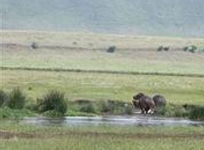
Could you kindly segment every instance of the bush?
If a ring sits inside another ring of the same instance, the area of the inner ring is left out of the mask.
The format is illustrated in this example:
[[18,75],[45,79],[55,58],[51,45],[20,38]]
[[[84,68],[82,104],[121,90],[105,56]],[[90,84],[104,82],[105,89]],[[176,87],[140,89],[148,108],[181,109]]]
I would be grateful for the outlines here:
[[36,49],[39,48],[38,44],[36,42],[32,42],[31,47],[32,49]]
[[37,108],[39,112],[45,112],[49,111],[54,112],[54,114],[64,115],[66,113],[67,109],[67,104],[64,97],[64,93],[62,93],[58,91],[53,90],[51,91],[50,91],[46,94],[45,95],[43,98],[44,99],[37,99]]
[[198,107],[194,107],[190,112],[189,117],[191,119],[195,119],[204,120],[204,107],[200,106],[196,106]]
[[8,99],[8,95],[2,90],[0,90],[0,108]]
[[101,110],[99,111],[104,112],[112,112],[113,113],[115,109],[115,103],[113,101],[109,100],[105,101],[101,101],[100,103],[101,109],[100,107]]
[[95,113],[96,111],[94,105],[92,103],[88,103],[90,104],[87,104],[81,107],[80,111],[82,112],[91,113]]
[[7,118],[13,119],[22,118],[26,116],[29,117],[29,116],[32,117],[36,115],[32,112],[26,109],[18,110],[20,109],[12,109],[8,107],[2,107],[4,108],[0,108],[0,119]]
[[157,107],[155,110],[155,114],[164,116],[169,117],[187,117],[189,113],[189,111],[182,106],[178,105],[169,104],[165,107]]
[[168,47],[164,47],[163,50],[165,51],[169,51],[170,48]]
[[8,97],[8,100],[6,101],[6,105],[12,109],[23,109],[25,105],[26,97],[23,93],[19,88],[14,88],[10,93]]
[[111,53],[115,52],[116,48],[116,46],[110,46],[107,50],[107,52]]
[[158,52],[165,51],[169,51],[170,47],[159,46],[157,49]]
[[186,52],[196,53],[195,52],[197,49],[198,48],[194,45],[190,45],[192,46],[187,46],[182,49]]
[[163,116],[167,113],[168,109],[167,107],[156,107],[154,113],[155,111],[155,114]]
[[163,50],[163,46],[159,46],[157,49],[157,51],[162,51]]
[[133,107],[130,105],[126,104],[124,105],[125,109],[125,114],[132,115],[133,113]]

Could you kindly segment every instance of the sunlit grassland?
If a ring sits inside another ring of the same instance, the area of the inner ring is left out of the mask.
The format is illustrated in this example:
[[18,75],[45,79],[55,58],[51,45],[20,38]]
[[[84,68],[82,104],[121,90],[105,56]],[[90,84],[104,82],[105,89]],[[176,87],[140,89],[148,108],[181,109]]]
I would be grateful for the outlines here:
[[204,127],[202,126],[185,126],[187,125],[181,126],[136,126],[126,125],[128,126],[118,125],[119,126],[100,124],[102,125],[81,125],[79,124],[74,126],[72,125],[66,125],[68,126],[61,125],[57,125],[47,126],[41,125],[37,126],[35,125],[31,125],[21,122],[21,120],[8,120],[4,120],[0,122],[0,127],[1,131],[9,132],[14,133],[28,133],[32,134],[49,136],[50,135],[59,135],[71,133],[101,133],[106,134],[104,133],[121,134],[128,134],[126,135],[133,134],[155,134],[155,136],[158,134],[167,135],[171,135],[171,134],[175,135],[179,135],[183,134],[186,135],[190,135],[203,134],[204,132]]
[[[185,46],[190,45],[204,46],[204,43],[203,38],[192,38],[176,37],[154,36],[131,35],[108,34],[101,34],[85,32],[57,32],[35,31],[12,31],[0,30],[1,32],[0,36],[3,40],[2,39],[2,43],[16,43],[24,45],[29,45],[33,42],[36,42],[40,45],[49,45],[54,46],[58,45],[63,46],[68,46],[84,48],[106,48],[112,45],[114,45],[121,49],[128,48],[132,49],[139,48],[157,48],[162,45],[165,46],[170,46],[173,48],[181,48]],[[77,42],[74,44],[72,43]]]
[[148,51],[126,50],[119,50],[112,54],[106,52],[106,50],[100,51],[102,50],[59,50],[41,49],[33,50],[29,49],[7,49],[2,52],[3,57],[1,60],[1,67],[9,67],[13,68],[18,67],[25,68],[29,68],[60,69],[69,69],[92,70],[105,70],[112,71],[135,72],[160,73],[188,74],[204,74],[204,54],[193,54],[185,52],[166,52]]
[[42,150],[59,150],[57,149],[64,150],[70,149],[77,150],[103,150],[107,149],[112,150],[122,150],[127,149],[132,150],[136,149],[141,150],[151,149],[152,150],[158,150],[162,149],[169,150],[175,149],[180,150],[202,150],[203,146],[204,146],[203,139],[199,139],[189,138],[179,139],[175,138],[171,139],[167,138],[168,139],[162,138],[147,139],[133,138],[115,137],[109,136],[111,137],[105,137],[98,135],[100,136],[95,137],[89,136],[81,136],[55,137],[43,139],[23,139],[3,140],[1,143],[1,147],[5,150],[12,150],[16,149],[27,150],[27,149],[32,150],[37,150],[35,149]]
[[[0,34],[2,40],[2,44],[11,44],[1,48],[2,49],[1,53],[3,57],[0,61],[1,67],[39,68],[47,69],[51,68],[64,69],[98,70],[133,72],[163,73],[186,74],[204,74],[204,53],[193,53],[183,52],[182,48],[186,46],[193,45],[204,47],[204,39],[194,38],[177,38],[150,36],[135,36],[113,35],[104,34],[84,33],[74,33],[52,32],[19,32],[5,31]],[[162,45],[171,47],[168,52],[157,52],[157,48]],[[116,51],[113,53],[107,53],[106,50],[112,45],[116,46]],[[31,48],[32,42],[36,42],[40,48],[34,49]]]
[[[55,150],[60,149],[70,149],[79,150],[83,149],[88,150],[97,149],[101,150],[106,149],[114,150],[116,149],[120,150],[125,149],[142,149],[140,150],[149,149],[164,149],[171,150],[169,149],[190,150],[197,150],[201,149],[204,145],[203,140],[203,136],[199,137],[203,131],[204,127],[162,127],[154,127],[114,126],[85,126],[83,127],[79,126],[75,127],[71,126],[63,126],[59,127],[55,126],[49,127],[24,125],[1,122],[0,125],[1,130],[8,131],[11,133],[22,133],[20,134],[8,139],[1,139],[1,148],[8,150],[19,149],[23,150],[30,149],[48,150],[53,149]],[[29,137],[28,135],[33,135],[32,138],[21,137],[25,134]]]
[[200,77],[188,77],[148,75],[140,75],[118,74],[97,73],[81,72],[63,72],[49,71],[15,70],[1,70],[1,81],[0,88],[7,90],[10,90],[15,87],[20,87],[26,94],[32,100],[36,100],[36,98],[44,96],[42,95],[50,90],[59,90],[65,93],[66,98],[71,101],[78,99],[87,99],[95,101],[100,100],[108,100],[106,99],[118,100],[127,102],[131,102],[133,95],[141,91],[147,94],[152,95],[158,93],[164,95],[169,103],[180,104],[197,104],[199,105],[204,104],[203,98],[204,96],[204,78]]

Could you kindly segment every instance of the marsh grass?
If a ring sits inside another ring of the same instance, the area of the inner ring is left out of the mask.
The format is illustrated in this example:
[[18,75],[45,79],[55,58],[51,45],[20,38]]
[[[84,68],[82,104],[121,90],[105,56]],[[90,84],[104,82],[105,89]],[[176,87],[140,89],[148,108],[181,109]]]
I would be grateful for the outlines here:
[[113,136],[108,137],[104,137],[99,135],[98,137],[86,136],[74,136],[76,135],[69,137],[59,137],[43,139],[17,139],[5,140],[1,142],[1,147],[5,150],[11,150],[16,149],[16,147],[20,148],[22,150],[28,150],[26,149],[34,150],[38,149],[39,150],[48,150],[52,149],[56,150],[59,149],[64,150],[68,149],[81,150],[96,150],[94,149],[101,150],[107,149],[112,150],[116,150],[114,149],[121,150],[127,149],[131,150],[135,149],[144,150],[149,149],[154,150],[158,150],[162,149],[169,150],[175,149],[180,150],[196,150],[201,149],[204,145],[202,141],[202,139],[168,139],[161,138],[149,139],[135,139],[119,137],[111,137]]
[[12,89],[8,95],[8,98],[6,102],[5,100],[5,105],[11,108],[12,109],[23,109],[25,105],[26,101],[26,95],[23,93],[22,88],[21,90],[18,86],[16,89],[16,87]]
[[[136,93],[142,91],[151,96],[156,93],[160,93],[166,97],[168,103],[172,103],[178,105],[187,104],[204,105],[203,96],[204,82],[204,78],[194,77],[184,77],[148,75],[134,75],[106,74],[88,73],[60,72],[38,71],[14,70],[0,70],[4,75],[0,77],[3,82],[0,87],[7,91],[11,89],[17,85],[23,90],[26,95],[34,100],[50,90],[57,89],[66,94],[64,96],[71,101],[82,98],[95,101],[111,99],[109,100],[117,100],[127,102],[132,102],[132,96]],[[32,91],[27,89],[32,88]]]
[[189,118],[191,119],[204,120],[204,107],[202,106],[193,106],[190,110]]
[[5,104],[5,103],[8,99],[8,95],[4,90],[0,90],[0,107]]
[[27,109],[20,109],[22,110],[16,109],[12,109],[8,107],[3,107],[1,108],[0,109],[0,119],[9,119],[7,118],[12,119],[17,119],[26,117],[30,117],[37,116],[37,114],[32,111],[31,111]]
[[52,90],[48,92],[42,97],[44,98],[40,99],[37,99],[37,110],[42,113],[42,112],[47,115],[50,116],[60,116],[65,114],[67,110],[67,103],[64,97],[64,93],[60,92],[56,90]]
[[[184,150],[182,149],[193,150],[202,149],[203,145],[203,137],[201,137],[204,129],[203,127],[182,127],[178,126],[174,127],[139,127],[111,126],[107,125],[76,127],[77,126],[67,127],[61,127],[53,126],[39,127],[19,124],[15,124],[8,122],[0,122],[0,128],[5,131],[8,131],[13,133],[17,133],[17,136],[7,139],[1,139],[1,148],[8,150],[12,150],[18,148],[23,150],[26,149],[37,149],[41,150],[56,149],[83,149],[87,150],[98,149],[108,149],[112,150],[119,149],[117,150],[128,149],[134,149],[136,148],[141,150],[150,149],[165,149],[169,150],[173,149]],[[33,135],[32,138],[23,137],[23,135]]]
[[[9,90],[17,86],[23,89],[25,93],[28,97],[31,104],[36,103],[37,98],[50,90],[57,89],[61,92],[65,93],[65,98],[73,101],[80,98],[88,99],[94,102],[112,100],[121,101],[128,104],[131,103],[132,97],[135,93],[142,91],[149,95],[157,93],[165,95],[168,103],[176,104],[177,108],[169,106],[165,110],[161,110],[161,114],[169,115],[184,116],[189,113],[179,107],[184,104],[204,105],[203,96],[204,82],[203,73],[204,55],[201,53],[186,53],[181,49],[188,45],[195,45],[199,47],[203,47],[204,43],[202,38],[180,38],[139,36],[125,36],[98,34],[50,32],[27,32],[3,31],[1,35],[4,39],[1,51],[4,57],[0,61],[1,67],[14,68],[14,70],[1,70],[0,82],[1,80],[0,88]],[[122,112],[131,113],[131,107],[126,107],[126,109],[115,102],[105,102],[103,112],[120,113]],[[95,109],[96,113],[101,112],[94,104],[94,108],[91,105],[77,106],[65,113],[77,114],[81,113],[82,114],[86,113]],[[106,52],[107,48],[111,45],[117,45],[117,53],[110,54]],[[158,53],[157,48],[161,45],[168,45],[172,50]],[[41,46],[36,49],[31,51],[30,44],[34,41]],[[15,68],[27,68],[24,70],[15,70]],[[172,115],[171,109],[178,111]],[[133,74],[136,72],[141,74]],[[195,76],[187,76],[190,74]]]

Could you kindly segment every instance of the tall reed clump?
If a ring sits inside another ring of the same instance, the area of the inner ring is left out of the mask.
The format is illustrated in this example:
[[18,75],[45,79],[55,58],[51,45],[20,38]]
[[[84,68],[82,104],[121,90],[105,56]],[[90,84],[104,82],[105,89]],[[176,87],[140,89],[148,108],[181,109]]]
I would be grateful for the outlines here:
[[26,96],[25,95],[20,88],[13,88],[15,89],[11,89],[13,90],[9,93],[8,98],[5,103],[5,105],[12,109],[23,109],[25,105],[26,100]]
[[64,95],[64,93],[62,93],[56,90],[52,90],[47,93],[46,93],[42,99],[37,99],[37,109],[38,111],[43,113],[49,116],[62,116],[66,113],[67,109],[67,105]]
[[8,100],[8,96],[7,93],[2,90],[0,90],[0,107],[4,105],[4,103]]
[[193,106],[195,107],[191,109],[189,116],[190,119],[203,120],[204,120],[204,107],[202,106],[195,106],[197,107]]
[[104,100],[100,101],[100,111],[103,113],[114,113],[116,107],[113,101],[109,100]]

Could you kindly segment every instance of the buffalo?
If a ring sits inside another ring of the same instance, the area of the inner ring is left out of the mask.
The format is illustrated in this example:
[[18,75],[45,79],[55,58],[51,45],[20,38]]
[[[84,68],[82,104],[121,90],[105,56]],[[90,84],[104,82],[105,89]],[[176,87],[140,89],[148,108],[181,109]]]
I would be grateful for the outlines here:
[[156,107],[165,107],[166,105],[166,100],[164,96],[160,95],[154,95],[156,96],[152,96],[154,97],[152,98],[154,102]]
[[149,113],[153,113],[154,112],[155,104],[152,98],[142,93],[138,93],[138,94],[133,96],[133,101],[132,101],[135,107],[139,107],[141,109],[141,113],[147,113],[145,114]]

